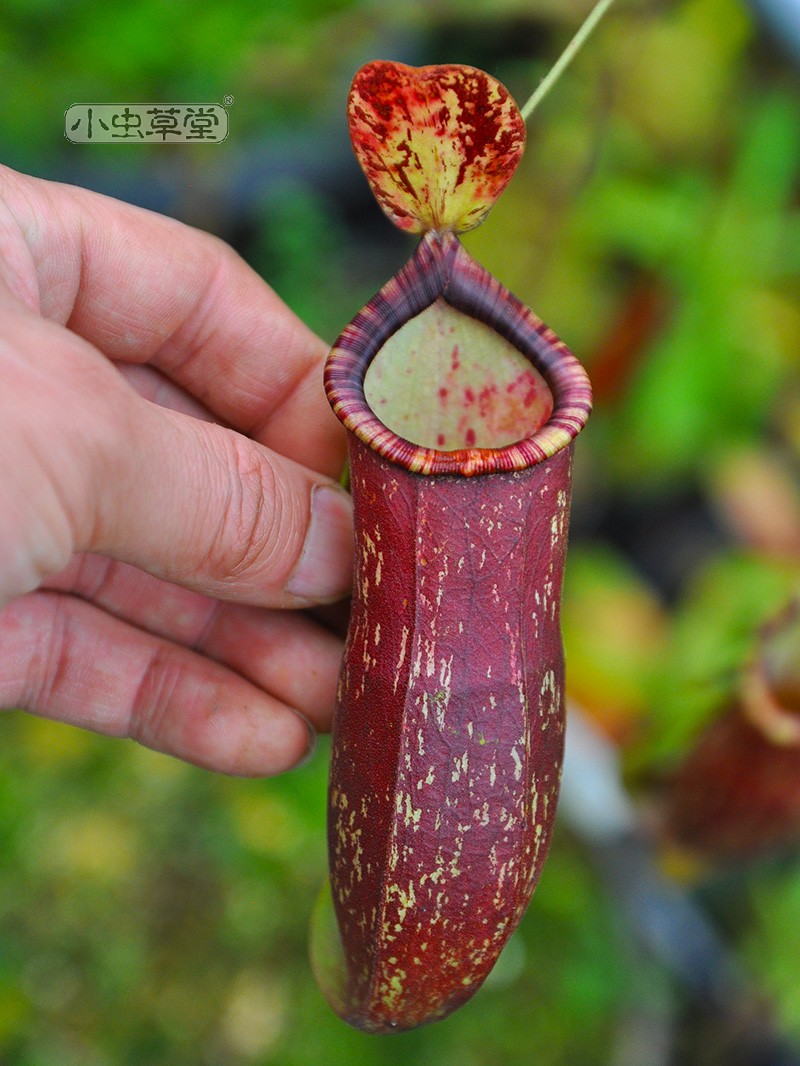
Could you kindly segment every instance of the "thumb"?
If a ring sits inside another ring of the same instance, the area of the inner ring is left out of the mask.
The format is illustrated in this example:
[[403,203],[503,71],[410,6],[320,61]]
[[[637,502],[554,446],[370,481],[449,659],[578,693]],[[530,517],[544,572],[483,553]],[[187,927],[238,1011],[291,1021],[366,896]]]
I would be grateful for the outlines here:
[[100,552],[136,565],[160,577],[217,597],[273,607],[300,607],[339,599],[349,591],[352,572],[352,499],[336,483],[227,428],[156,406],[131,394],[136,416],[122,455],[116,454],[108,485],[97,496],[96,518],[88,550]]

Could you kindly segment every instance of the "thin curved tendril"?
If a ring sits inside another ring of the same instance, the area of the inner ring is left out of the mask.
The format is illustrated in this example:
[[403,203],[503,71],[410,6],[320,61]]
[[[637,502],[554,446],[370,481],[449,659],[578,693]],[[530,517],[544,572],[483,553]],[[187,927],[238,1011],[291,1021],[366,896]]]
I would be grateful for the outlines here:
[[521,115],[526,121],[559,79],[603,16],[611,6],[614,0],[599,0],[564,50],[559,58],[521,109]]

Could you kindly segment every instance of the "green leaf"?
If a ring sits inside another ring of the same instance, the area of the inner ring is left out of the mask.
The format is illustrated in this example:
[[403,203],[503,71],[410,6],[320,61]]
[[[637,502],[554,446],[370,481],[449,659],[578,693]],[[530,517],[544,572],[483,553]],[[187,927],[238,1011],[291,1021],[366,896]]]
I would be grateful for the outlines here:
[[347,966],[333,904],[330,882],[326,880],[315,905],[311,919],[309,952],[313,972],[318,985],[333,1009],[339,1016],[346,1016],[348,1007],[347,985],[348,981]]

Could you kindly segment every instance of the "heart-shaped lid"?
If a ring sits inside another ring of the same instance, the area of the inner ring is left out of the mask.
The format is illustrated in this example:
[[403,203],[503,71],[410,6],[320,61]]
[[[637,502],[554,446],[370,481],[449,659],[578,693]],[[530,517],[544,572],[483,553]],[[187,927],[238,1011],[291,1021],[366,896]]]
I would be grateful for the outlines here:
[[361,68],[354,77],[348,101],[348,115],[353,149],[380,206],[398,227],[409,232],[441,231],[464,232],[481,223],[511,177],[525,147],[525,123],[513,99],[503,85],[483,71],[465,65],[439,65],[417,68],[389,61],[373,61]]

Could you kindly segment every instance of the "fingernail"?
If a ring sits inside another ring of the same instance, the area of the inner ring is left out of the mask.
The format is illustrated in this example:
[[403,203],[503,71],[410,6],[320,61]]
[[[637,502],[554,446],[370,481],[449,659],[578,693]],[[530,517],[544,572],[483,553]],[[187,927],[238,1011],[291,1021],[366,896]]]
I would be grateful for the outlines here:
[[309,764],[313,759],[316,753],[317,747],[317,733],[313,726],[304,718],[303,720],[307,727],[309,734],[309,742],[308,747],[305,753],[291,769],[296,770],[300,770]]
[[333,601],[345,595],[351,587],[353,553],[352,498],[342,490],[326,486],[316,486],[312,489],[311,504],[311,521],[300,559],[286,586],[286,591],[293,595],[315,602]]

